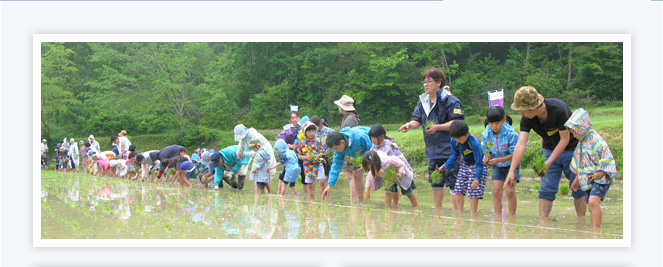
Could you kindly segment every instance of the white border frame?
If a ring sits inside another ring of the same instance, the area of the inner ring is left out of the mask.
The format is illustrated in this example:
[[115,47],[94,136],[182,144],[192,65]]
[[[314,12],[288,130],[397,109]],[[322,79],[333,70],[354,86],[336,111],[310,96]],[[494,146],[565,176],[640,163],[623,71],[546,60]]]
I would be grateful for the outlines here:
[[575,239],[481,239],[464,240],[452,239],[379,239],[372,240],[354,239],[292,240],[203,239],[65,239],[41,239],[41,170],[39,164],[33,164],[33,247],[40,247],[631,247],[631,96],[631,34],[429,34],[257,34],[222,34],[218,35],[182,34],[34,34],[33,42],[33,155],[38,155],[40,150],[41,130],[40,118],[41,112],[41,42],[48,42],[623,42],[623,132],[624,136],[623,163],[624,182],[623,217],[623,239],[601,239],[597,240]]

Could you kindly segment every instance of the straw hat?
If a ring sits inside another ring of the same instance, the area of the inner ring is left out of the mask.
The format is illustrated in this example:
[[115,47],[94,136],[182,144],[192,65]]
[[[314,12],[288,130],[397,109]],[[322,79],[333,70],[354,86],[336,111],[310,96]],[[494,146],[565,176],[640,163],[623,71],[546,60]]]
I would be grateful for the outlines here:
[[353,105],[354,101],[352,98],[346,95],[343,95],[339,100],[335,101],[334,100],[334,104],[338,105],[340,108],[346,111],[355,111],[355,109]]

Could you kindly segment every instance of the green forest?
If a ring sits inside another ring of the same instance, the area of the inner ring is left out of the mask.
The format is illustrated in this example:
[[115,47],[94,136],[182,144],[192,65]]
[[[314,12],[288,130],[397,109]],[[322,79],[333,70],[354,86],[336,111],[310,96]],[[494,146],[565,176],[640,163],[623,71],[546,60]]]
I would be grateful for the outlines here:
[[505,89],[505,108],[512,103],[515,90],[524,85],[534,86],[543,96],[563,99],[572,107],[623,106],[623,43],[546,43],[488,42],[484,43],[366,42],[348,43],[312,42],[188,43],[184,42],[148,43],[113,42],[41,43],[41,135],[53,145],[66,136],[114,135],[124,128],[130,135],[165,134],[174,142],[187,146],[215,140],[219,131],[231,131],[238,122],[259,129],[274,129],[286,124],[290,105],[298,105],[302,115],[318,115],[337,127],[342,117],[333,101],[345,94],[355,99],[355,106],[360,113],[362,125],[401,123],[408,121],[423,89],[421,74],[426,67],[439,67],[445,74],[452,93],[460,99],[467,116],[483,116],[489,101],[485,91]]

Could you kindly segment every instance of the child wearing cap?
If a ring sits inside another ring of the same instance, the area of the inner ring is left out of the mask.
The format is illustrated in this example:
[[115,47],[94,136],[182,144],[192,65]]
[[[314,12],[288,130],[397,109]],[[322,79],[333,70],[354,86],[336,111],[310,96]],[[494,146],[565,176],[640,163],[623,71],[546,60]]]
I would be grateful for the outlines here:
[[276,141],[274,148],[274,152],[279,155],[279,162],[272,166],[268,167],[268,171],[275,169],[283,164],[285,166],[284,171],[284,177],[277,191],[277,194],[285,195],[286,189],[286,185],[290,184],[289,185],[294,194],[298,195],[298,191],[295,186],[298,176],[300,175],[301,169],[298,162],[298,158],[297,154],[288,147],[286,142],[282,138]]
[[591,216],[591,221],[594,232],[600,232],[602,216],[601,209],[599,203],[603,200],[613,181],[617,174],[616,164],[613,156],[607,143],[592,127],[591,121],[588,114],[584,109],[580,108],[575,111],[567,121],[565,125],[573,135],[579,141],[574,151],[573,158],[570,166],[570,170],[577,175],[570,187],[575,193],[578,189],[585,194],[585,201],[588,205]]
[[208,166],[203,164],[201,164],[201,160],[200,156],[196,153],[191,154],[191,161],[194,165],[195,167],[193,171],[189,172],[186,173],[186,178],[193,179],[198,179],[198,180],[201,184],[202,185],[206,185],[205,184],[202,179],[203,175],[204,175],[209,172],[208,171]]
[[270,157],[274,157],[273,154],[270,156],[271,153],[267,152],[262,146],[259,140],[254,139],[250,141],[249,148],[254,152],[254,156],[252,162],[252,169],[249,176],[249,179],[255,182],[255,193],[264,194],[265,188],[266,188],[268,193],[271,191],[270,186],[270,171],[267,170],[270,165]]
[[315,199],[315,192],[316,180],[320,185],[321,190],[326,189],[326,180],[323,162],[323,157],[326,153],[320,140],[316,136],[317,127],[312,121],[308,121],[303,124],[301,135],[305,138],[299,142],[295,152],[298,152],[298,159],[303,160],[303,164],[306,182],[304,185],[306,188],[305,192],[308,196],[309,200],[314,201]]
[[[573,156],[573,152],[578,143],[577,139],[571,135],[564,124],[572,114],[567,104],[559,99],[545,98],[532,86],[523,86],[516,91],[511,108],[520,111],[521,115],[519,138],[514,150],[512,161],[505,183],[505,187],[514,184],[516,170],[525,152],[530,131],[534,130],[542,139],[542,154],[546,157],[545,164],[546,169],[545,176],[541,180],[541,186],[539,192],[539,217],[544,218],[548,217],[557,194],[562,173],[568,178],[570,186],[577,176],[569,169]],[[572,192],[577,217],[585,216],[586,210],[585,195],[583,191]]]
[[456,203],[456,212],[463,212],[464,198],[465,194],[470,198],[471,214],[473,218],[476,216],[478,208],[478,200],[483,198],[487,174],[487,169],[483,162],[483,154],[481,144],[478,139],[469,133],[469,128],[466,122],[462,120],[456,120],[451,124],[450,133],[451,137],[452,153],[451,157],[438,169],[442,172],[447,169],[462,157],[463,161],[461,162],[454,190],[455,192],[454,198]]
[[[492,166],[493,194],[493,202],[495,215],[502,215],[502,203],[503,191],[506,191],[506,197],[508,201],[509,215],[514,216],[516,212],[517,201],[515,191],[515,184],[509,185],[505,188],[504,183],[510,168],[513,153],[519,137],[513,128],[507,122],[507,118],[502,107],[498,106],[494,106],[489,108],[486,115],[488,123],[482,133],[482,149],[485,154],[483,160],[484,164]],[[517,165],[515,173],[515,181],[519,182],[520,175],[518,166]]]

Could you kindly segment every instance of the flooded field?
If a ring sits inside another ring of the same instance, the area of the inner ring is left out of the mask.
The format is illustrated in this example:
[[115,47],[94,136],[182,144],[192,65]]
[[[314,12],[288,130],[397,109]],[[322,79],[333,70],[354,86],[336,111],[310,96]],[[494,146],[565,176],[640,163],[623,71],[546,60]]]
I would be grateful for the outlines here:
[[[342,175],[331,193],[330,201],[322,204],[319,200],[320,188],[316,189],[317,201],[306,201],[299,183],[300,196],[289,194],[285,196],[254,194],[253,183],[248,181],[243,190],[225,188],[216,190],[197,187],[189,188],[161,183],[145,183],[114,178],[100,178],[82,174],[41,171],[41,239],[181,239],[234,238],[251,239],[363,239],[369,238],[396,239],[573,239],[597,238],[623,239],[623,201],[622,180],[616,181],[601,204],[603,211],[603,226],[600,233],[592,233],[589,214],[582,218],[576,217],[572,197],[558,195],[549,219],[542,222],[538,217],[537,179],[525,179],[517,185],[518,205],[516,218],[505,215],[494,216],[492,200],[492,183],[487,183],[484,199],[480,200],[477,217],[470,218],[469,201],[466,197],[465,211],[457,216],[452,211],[451,195],[446,192],[442,212],[436,212],[433,207],[432,189],[423,179],[417,179],[415,193],[421,206],[413,209],[407,197],[401,197],[399,207],[385,210],[383,190],[372,192],[370,203],[350,203],[347,179]],[[273,179],[272,188],[274,193],[277,184]]]

